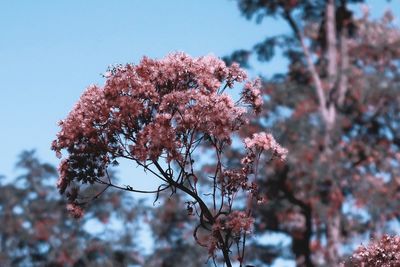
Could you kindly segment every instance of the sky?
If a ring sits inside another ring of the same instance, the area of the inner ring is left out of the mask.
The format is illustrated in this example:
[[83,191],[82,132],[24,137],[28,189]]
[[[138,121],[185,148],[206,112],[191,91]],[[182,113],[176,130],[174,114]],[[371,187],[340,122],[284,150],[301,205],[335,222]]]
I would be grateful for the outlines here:
[[[101,75],[110,64],[131,62],[137,63],[143,55],[160,58],[173,51],[183,51],[193,56],[212,54],[222,57],[239,48],[249,48],[266,37],[288,31],[286,24],[273,19],[267,19],[260,25],[245,19],[240,13],[234,0],[182,0],[156,1],[123,0],[115,1],[93,0],[84,1],[72,0],[66,1],[26,0],[10,1],[0,0],[0,170],[0,174],[10,177],[15,177],[16,173],[14,166],[19,154],[25,149],[36,149],[39,157],[44,161],[57,164],[58,160],[49,148],[58,130],[57,122],[66,116],[87,86],[94,83],[101,85],[105,82]],[[285,61],[280,57],[268,64],[257,65],[257,74],[270,76],[277,72],[285,70]],[[389,5],[400,14],[400,0],[393,0],[390,5],[384,0],[375,0],[370,2],[373,15],[380,15]],[[129,168],[123,163],[119,175],[124,177],[141,175],[141,172]],[[139,182],[146,188],[153,186],[153,182],[147,183],[147,178]]]
[[[7,1],[0,0],[0,126],[0,173],[9,177],[15,177],[14,163],[23,149],[35,149],[42,160],[55,164],[59,162],[49,147],[58,130],[57,122],[66,116],[87,86],[91,84],[103,84],[104,80],[101,76],[109,65],[117,63],[138,62],[144,55],[159,58],[173,51],[184,51],[193,56],[211,54],[223,56],[238,48],[248,48],[268,34],[277,33],[285,29],[286,25],[280,24],[272,27],[268,25],[261,27],[247,21],[240,15],[235,3],[227,0],[210,0],[194,1],[180,0],[158,1],[154,0],[140,1],[93,1],[33,1],[29,0]],[[279,69],[279,64],[275,64],[275,69]],[[127,171],[122,167],[121,174]],[[265,72],[273,72],[265,68]]]
[[[238,48],[249,48],[266,37],[288,31],[287,25],[274,19],[267,19],[260,25],[246,20],[240,13],[234,1],[226,0],[123,0],[115,1],[93,0],[82,1],[76,0],[61,1],[29,0],[18,0],[12,1],[0,0],[0,173],[8,177],[16,177],[14,165],[20,152],[27,149],[36,149],[41,160],[58,165],[58,160],[50,149],[50,145],[58,130],[57,122],[66,116],[87,86],[94,83],[102,85],[104,81],[101,75],[110,64],[132,62],[137,63],[143,55],[159,58],[173,51],[183,51],[193,56],[212,54],[223,57]],[[120,176],[130,180],[141,189],[154,189],[155,183],[150,177],[145,177],[142,172],[124,163],[120,169]],[[400,0],[392,0],[390,4],[382,0],[369,1],[373,17],[380,16],[387,7],[391,7],[400,18]],[[257,65],[257,73],[266,76],[285,70],[285,61],[280,57],[268,64]]]

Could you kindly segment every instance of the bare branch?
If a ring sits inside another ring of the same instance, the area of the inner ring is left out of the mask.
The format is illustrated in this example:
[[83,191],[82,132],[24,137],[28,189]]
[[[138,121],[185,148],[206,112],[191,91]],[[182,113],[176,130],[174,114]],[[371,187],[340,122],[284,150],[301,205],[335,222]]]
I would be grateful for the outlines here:
[[328,112],[326,106],[327,103],[321,79],[317,71],[314,63],[313,63],[311,54],[305,42],[305,39],[298,26],[292,16],[289,10],[285,9],[283,17],[285,18],[294,32],[296,37],[300,43],[305,57],[307,62],[307,67],[311,75],[314,85],[318,99],[320,108],[321,114],[325,122],[328,117]]
[[339,79],[338,90],[339,95],[338,98],[338,105],[341,106],[343,105],[344,101],[348,88],[348,83],[349,61],[348,47],[347,40],[347,30],[343,27],[342,30],[340,38],[340,60],[341,58],[340,67]]

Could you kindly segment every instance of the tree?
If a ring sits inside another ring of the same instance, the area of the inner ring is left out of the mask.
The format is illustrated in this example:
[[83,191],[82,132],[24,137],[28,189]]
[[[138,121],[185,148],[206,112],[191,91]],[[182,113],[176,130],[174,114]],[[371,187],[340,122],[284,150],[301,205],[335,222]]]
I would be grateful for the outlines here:
[[[6,184],[1,182],[0,191],[0,222],[1,226],[0,231],[0,266],[71,266],[75,267],[84,266],[125,266],[142,262],[141,256],[137,252],[137,247],[134,243],[136,239],[132,235],[138,227],[134,219],[140,211],[138,207],[136,211],[130,208],[136,204],[120,194],[114,193],[93,202],[86,210],[86,216],[79,220],[72,218],[67,210],[66,202],[59,196],[53,184],[57,174],[56,169],[49,164],[40,162],[37,158],[34,151],[25,151],[21,155],[17,165],[20,176]],[[112,232],[112,227],[103,233],[102,238],[98,238],[84,227],[85,224],[95,221],[101,222],[106,225],[110,216],[118,216],[124,223],[124,228],[117,232]],[[92,190],[99,191],[102,186],[97,186],[85,192],[88,196],[93,195]],[[79,215],[80,211],[72,210],[74,215]]]
[[[212,56],[192,58],[183,53],[174,53],[161,60],[153,60],[145,57],[138,65],[129,64],[112,68],[106,74],[107,81],[103,88],[94,85],[89,87],[66,119],[60,122],[61,129],[52,147],[60,157],[63,149],[67,154],[60,165],[59,191],[67,195],[72,206],[80,208],[84,204],[72,185],[75,181],[91,184],[97,183],[127,191],[158,194],[169,189],[172,195],[178,191],[184,194],[187,199],[187,211],[198,218],[193,235],[198,244],[207,247],[209,255],[215,261],[218,250],[222,252],[223,259],[227,266],[232,266],[232,246],[235,245],[236,257],[242,266],[244,259],[246,236],[250,232],[253,223],[251,203],[259,201],[256,183],[258,165],[273,156],[284,159],[287,151],[278,144],[270,134],[256,133],[245,139],[246,154],[243,158],[240,167],[235,169],[224,168],[225,152],[232,142],[231,136],[246,125],[246,115],[248,110],[260,111],[262,100],[259,89],[260,84],[258,80],[252,81],[246,80],[246,74],[236,63],[227,68],[223,61]],[[123,187],[116,184],[108,174],[108,167],[117,163],[120,158],[130,160],[159,179],[160,184],[157,190],[145,192],[130,186]],[[197,164],[194,158],[201,144],[209,144],[207,152],[218,162],[207,183],[200,182],[196,168]],[[223,91],[245,81],[239,100],[235,102]],[[234,201],[238,195],[244,195],[248,204],[237,208]]]
[[[268,200],[266,205],[255,208],[254,213],[260,220],[255,229],[260,232],[270,230],[287,234],[292,240],[292,251],[299,266],[338,266],[341,256],[338,249],[354,242],[363,234],[378,234],[387,230],[390,222],[399,219],[397,201],[398,197],[399,135],[399,96],[400,30],[392,25],[392,16],[388,12],[380,21],[371,21],[367,13],[357,20],[347,5],[361,1],[279,1],[237,0],[240,10],[248,19],[256,17],[259,22],[265,16],[279,17],[288,23],[293,33],[269,38],[250,49],[237,50],[227,61],[246,60],[254,53],[262,62],[271,59],[277,46],[289,60],[288,72],[263,81],[263,91],[269,98],[259,119],[254,119],[250,127],[246,127],[243,135],[262,130],[274,122],[274,132],[291,153],[285,165],[276,162],[273,172],[270,167],[260,171],[260,187]],[[358,210],[358,214],[344,208],[349,205]]]

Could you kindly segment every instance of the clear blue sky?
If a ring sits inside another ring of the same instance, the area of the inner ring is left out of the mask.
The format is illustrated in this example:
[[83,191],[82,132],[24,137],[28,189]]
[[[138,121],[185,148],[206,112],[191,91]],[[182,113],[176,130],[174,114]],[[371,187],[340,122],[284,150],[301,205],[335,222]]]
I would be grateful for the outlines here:
[[[20,0],[16,1],[0,1],[0,173],[10,177],[15,177],[14,164],[19,153],[25,149],[37,149],[40,159],[56,164],[57,160],[49,147],[57,131],[57,121],[65,117],[86,87],[93,83],[103,84],[100,74],[104,72],[109,64],[117,63],[136,62],[144,55],[152,57],[161,57],[172,51],[184,51],[194,56],[212,53],[219,56],[223,56],[238,48],[248,48],[268,35],[278,34],[287,29],[285,24],[271,19],[260,25],[248,21],[241,16],[234,1],[224,0],[131,0],[107,1],[97,0],[85,1],[71,0],[65,1]],[[285,68],[284,61],[277,59],[272,64],[264,65],[258,69],[263,75],[270,75]],[[373,14],[381,14],[387,4],[382,0],[371,1]],[[400,13],[400,0],[393,0],[391,6]],[[123,167],[121,175],[130,174],[130,170]]]

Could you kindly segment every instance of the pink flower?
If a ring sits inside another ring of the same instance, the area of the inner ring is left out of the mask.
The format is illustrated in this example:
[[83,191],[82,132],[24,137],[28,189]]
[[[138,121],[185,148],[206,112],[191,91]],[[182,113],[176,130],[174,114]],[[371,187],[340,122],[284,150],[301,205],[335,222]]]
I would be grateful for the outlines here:
[[81,207],[74,203],[69,203],[71,204],[67,204],[67,210],[70,214],[70,215],[76,219],[78,219],[83,217],[84,213],[83,209]]
[[256,133],[250,138],[245,138],[244,142],[247,149],[254,152],[256,151],[260,151],[260,152],[269,150],[273,152],[275,156],[282,160],[285,160],[288,152],[286,148],[284,148],[279,145],[271,134],[263,132],[259,132],[261,133]]
[[371,242],[367,247],[363,246],[359,247],[353,255],[351,261],[358,266],[385,267],[398,266],[400,265],[400,236],[392,236],[384,235],[381,239]]
[[256,113],[260,113],[262,108],[263,102],[262,96],[261,93],[261,80],[259,79],[254,80],[256,81],[250,82],[251,81],[246,82],[242,95],[244,99],[244,102],[249,104],[252,106]]
[[254,218],[248,216],[245,212],[241,211],[233,211],[232,213],[228,215],[228,219],[226,223],[227,228],[230,229],[233,233],[238,235],[244,232],[248,234],[251,230],[254,222]]
[[64,193],[70,182],[69,183],[68,176],[68,164],[66,159],[62,160],[59,166],[58,171],[60,175],[57,182],[57,188],[61,191],[59,192]]
[[260,108],[258,82],[246,83],[243,94],[244,98],[242,103],[235,103],[229,95],[221,92],[224,86],[230,87],[235,83],[246,80],[246,74],[237,64],[227,67],[223,61],[213,56],[193,58],[183,53],[173,53],[162,59],[156,60],[144,57],[138,65],[117,66],[107,72],[105,87],[93,85],[86,90],[67,117],[59,123],[61,129],[52,145],[52,149],[56,151],[56,156],[61,156],[61,150],[67,150],[67,156],[60,165],[60,178],[58,184],[60,191],[64,192],[72,180],[76,179],[92,183],[98,175],[104,172],[110,162],[117,157],[128,157],[141,162],[156,160],[160,157],[164,157],[169,161],[181,161],[190,140],[189,135],[205,135],[230,144],[232,134],[246,123],[245,115],[247,111],[242,104],[249,104],[256,109]]
[[253,227],[254,219],[246,214],[246,212],[242,211],[234,211],[229,214],[230,215],[224,216],[220,216],[217,220],[213,226],[213,231],[226,231],[230,232],[235,236],[239,236],[244,233],[249,233]]

